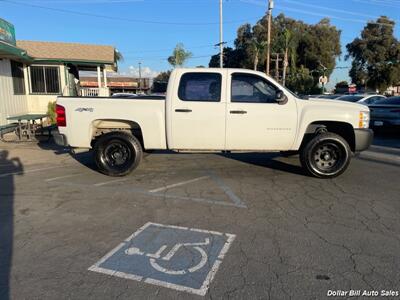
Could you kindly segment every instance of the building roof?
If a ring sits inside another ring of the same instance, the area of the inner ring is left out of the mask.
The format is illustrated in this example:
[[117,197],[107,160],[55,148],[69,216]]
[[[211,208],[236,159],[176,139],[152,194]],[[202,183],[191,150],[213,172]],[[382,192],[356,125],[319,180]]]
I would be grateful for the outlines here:
[[7,43],[0,41],[0,57],[3,57],[16,60],[19,61],[28,63],[34,60],[33,59],[33,58],[28,55],[25,50],[14,46]]
[[28,55],[35,58],[35,60],[53,61],[76,62],[89,62],[109,64],[115,64],[115,48],[111,46],[101,45],[94,45],[75,43],[53,42],[33,41],[17,40],[17,47],[21,48],[27,51]]

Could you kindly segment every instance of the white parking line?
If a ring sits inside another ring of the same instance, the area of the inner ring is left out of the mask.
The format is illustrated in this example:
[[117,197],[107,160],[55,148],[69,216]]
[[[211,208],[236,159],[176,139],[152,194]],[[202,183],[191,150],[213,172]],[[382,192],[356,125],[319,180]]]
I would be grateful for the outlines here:
[[73,177],[81,175],[82,174],[72,174],[68,175],[62,176],[51,178],[49,178],[44,180],[45,182],[49,182],[57,180],[62,179]]
[[94,184],[94,186],[103,186],[109,184],[110,184],[118,182],[123,182],[128,180],[130,178],[122,178],[124,179],[120,179],[108,181]]
[[38,169],[26,170],[18,172],[14,172],[2,174],[0,174],[0,178],[15,175],[23,175],[29,173],[38,172],[52,169],[61,168],[63,167],[61,166],[55,166],[53,167],[42,168]]
[[150,193],[154,193],[158,192],[175,187],[184,185],[190,183],[202,180],[210,177],[208,176],[203,176],[201,177],[200,177],[186,181],[181,182],[169,185],[155,189],[149,191]]

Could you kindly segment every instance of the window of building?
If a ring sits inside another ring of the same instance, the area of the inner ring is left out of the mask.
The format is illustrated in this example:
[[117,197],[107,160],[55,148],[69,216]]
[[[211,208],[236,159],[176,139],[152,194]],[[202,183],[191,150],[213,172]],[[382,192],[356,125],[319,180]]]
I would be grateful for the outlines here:
[[60,94],[60,78],[59,67],[47,66],[30,66],[30,72],[31,94]]
[[263,103],[276,103],[276,88],[265,79],[255,75],[247,74],[242,74],[238,73],[232,75],[231,100],[231,102]]
[[221,83],[222,79],[221,74],[215,73],[185,73],[181,78],[178,94],[179,98],[184,101],[196,101],[215,102],[219,102],[221,97]]
[[21,95],[25,94],[24,72],[23,68],[23,64],[18,62],[12,61],[11,62],[11,69],[13,86],[14,94],[17,95]]

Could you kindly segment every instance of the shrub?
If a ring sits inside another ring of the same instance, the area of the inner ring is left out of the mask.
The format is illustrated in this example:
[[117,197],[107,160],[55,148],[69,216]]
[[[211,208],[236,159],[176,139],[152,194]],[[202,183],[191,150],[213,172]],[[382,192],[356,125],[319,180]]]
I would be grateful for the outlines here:
[[49,102],[47,108],[47,113],[49,117],[51,125],[56,124],[56,103],[55,101],[53,102]]

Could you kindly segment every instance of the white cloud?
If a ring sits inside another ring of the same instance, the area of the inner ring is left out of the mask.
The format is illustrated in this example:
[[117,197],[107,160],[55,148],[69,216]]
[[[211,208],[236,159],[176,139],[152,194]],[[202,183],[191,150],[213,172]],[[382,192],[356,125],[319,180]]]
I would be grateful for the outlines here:
[[[141,76],[144,78],[154,78],[161,72],[153,70],[149,67],[141,67]],[[128,74],[134,77],[138,77],[139,75],[139,67],[131,66],[129,66],[128,70]]]

